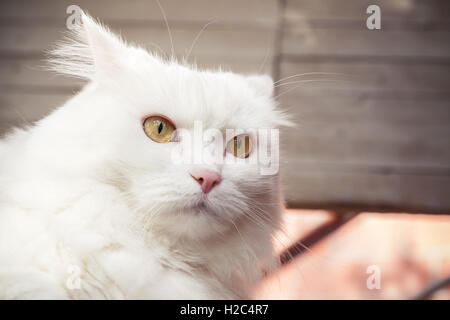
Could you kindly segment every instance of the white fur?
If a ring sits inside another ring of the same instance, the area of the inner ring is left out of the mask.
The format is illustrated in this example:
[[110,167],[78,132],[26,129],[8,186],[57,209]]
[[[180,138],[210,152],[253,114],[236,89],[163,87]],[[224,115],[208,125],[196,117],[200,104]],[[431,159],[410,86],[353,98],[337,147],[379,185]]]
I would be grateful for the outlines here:
[[[168,117],[180,128],[191,129],[194,121],[201,120],[205,128],[272,128],[285,123],[284,117],[276,109],[272,96],[273,84],[267,76],[246,76],[222,72],[203,71],[171,61],[164,61],[140,48],[130,47],[88,17],[83,15],[83,26],[73,32],[72,38],[60,44],[53,52],[52,68],[58,72],[87,79],[89,83],[77,94],[58,109],[26,130],[17,129],[0,142],[0,298],[115,299],[185,299],[246,298],[263,273],[277,263],[272,248],[272,234],[279,226],[281,207],[278,176],[261,176],[257,165],[244,164],[216,166],[224,178],[208,195],[208,209],[197,213],[194,205],[201,195],[200,187],[188,173],[189,165],[174,165],[169,158],[175,143],[158,144],[149,139],[142,130],[141,118],[150,114],[162,114]],[[81,289],[70,289],[70,283],[77,274],[69,274],[74,267],[80,269]]]

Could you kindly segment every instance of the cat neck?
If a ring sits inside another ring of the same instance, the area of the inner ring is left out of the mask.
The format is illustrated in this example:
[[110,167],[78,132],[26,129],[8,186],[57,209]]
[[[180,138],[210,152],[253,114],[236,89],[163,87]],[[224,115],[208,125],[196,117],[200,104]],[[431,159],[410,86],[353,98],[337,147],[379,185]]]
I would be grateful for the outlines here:
[[212,278],[230,291],[237,298],[247,298],[250,291],[262,278],[267,272],[274,269],[278,264],[278,260],[274,253],[271,235],[278,227],[273,225],[262,228],[244,218],[234,221],[234,226],[226,233],[200,241],[181,237],[177,238],[155,234],[150,234],[148,244],[152,245],[156,244],[163,248],[161,259],[165,267],[178,270],[199,276]]

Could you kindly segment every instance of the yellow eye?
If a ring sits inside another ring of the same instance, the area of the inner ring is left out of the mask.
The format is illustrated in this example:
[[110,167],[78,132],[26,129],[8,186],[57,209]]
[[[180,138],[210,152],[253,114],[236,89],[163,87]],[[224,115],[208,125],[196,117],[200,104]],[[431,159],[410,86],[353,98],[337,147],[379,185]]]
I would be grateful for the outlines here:
[[162,117],[158,116],[151,116],[146,118],[143,123],[143,127],[144,131],[149,138],[156,142],[160,143],[164,143],[171,142],[174,137],[176,128],[170,121]]
[[236,136],[228,142],[226,148],[227,152],[228,152],[239,158],[246,158],[249,156],[251,149],[251,143],[250,138],[249,136],[245,134],[241,134],[241,135]]

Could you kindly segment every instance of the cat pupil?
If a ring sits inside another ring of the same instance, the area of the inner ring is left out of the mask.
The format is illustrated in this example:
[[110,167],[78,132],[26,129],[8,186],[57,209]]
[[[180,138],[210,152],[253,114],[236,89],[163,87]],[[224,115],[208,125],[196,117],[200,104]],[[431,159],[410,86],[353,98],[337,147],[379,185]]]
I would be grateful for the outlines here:
[[161,121],[158,127],[158,133],[159,135],[162,131],[163,127],[163,123]]

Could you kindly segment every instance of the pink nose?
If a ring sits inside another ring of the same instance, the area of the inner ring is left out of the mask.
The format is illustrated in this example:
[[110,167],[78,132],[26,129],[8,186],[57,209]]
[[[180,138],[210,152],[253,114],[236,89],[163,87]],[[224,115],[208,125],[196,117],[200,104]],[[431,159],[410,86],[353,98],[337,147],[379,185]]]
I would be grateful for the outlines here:
[[210,192],[213,187],[221,181],[221,175],[218,173],[214,171],[206,169],[200,168],[199,169],[195,169],[191,170],[190,174],[200,185],[202,189],[203,193],[207,194],[206,193]]

